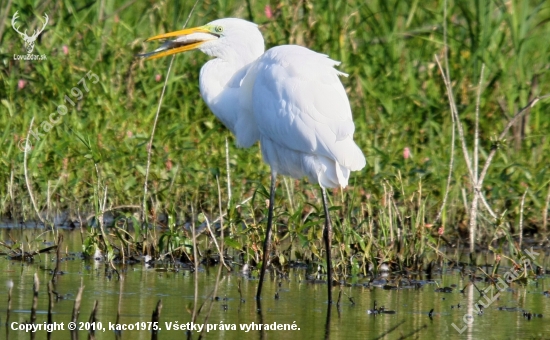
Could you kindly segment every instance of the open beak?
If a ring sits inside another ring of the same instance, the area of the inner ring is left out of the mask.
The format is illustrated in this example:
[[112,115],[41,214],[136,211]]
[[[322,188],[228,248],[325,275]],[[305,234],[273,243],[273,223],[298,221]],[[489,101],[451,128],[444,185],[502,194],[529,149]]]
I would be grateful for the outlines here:
[[180,30],[154,36],[147,39],[147,42],[155,40],[166,39],[176,37],[176,39],[167,41],[160,47],[153,51],[138,55],[147,59],[145,60],[151,60],[175,54],[196,49],[207,41],[217,39],[219,36],[212,34],[210,30],[203,26]]

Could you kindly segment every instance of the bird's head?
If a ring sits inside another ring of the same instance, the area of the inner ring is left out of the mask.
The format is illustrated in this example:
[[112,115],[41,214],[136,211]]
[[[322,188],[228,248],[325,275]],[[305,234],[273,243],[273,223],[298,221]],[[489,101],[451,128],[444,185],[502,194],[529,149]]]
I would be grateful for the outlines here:
[[242,61],[246,59],[254,60],[264,52],[264,40],[256,24],[241,19],[233,18],[226,18],[213,21],[203,26],[195,27],[158,35],[147,39],[147,41],[175,38],[176,39],[166,41],[163,45],[154,51],[143,55],[149,60],[171,55],[182,52],[198,49],[211,56],[217,57],[228,61],[237,60]]

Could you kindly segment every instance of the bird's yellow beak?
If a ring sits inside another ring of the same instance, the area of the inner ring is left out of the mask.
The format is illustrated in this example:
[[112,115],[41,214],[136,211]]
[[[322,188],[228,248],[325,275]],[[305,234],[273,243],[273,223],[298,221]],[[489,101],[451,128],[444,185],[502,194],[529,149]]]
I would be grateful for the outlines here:
[[146,40],[147,42],[155,40],[171,38],[172,37],[176,37],[188,35],[195,33],[210,33],[209,29],[203,26],[198,27],[190,28],[158,35],[151,37]]
[[[164,45],[160,48],[152,52],[140,55],[146,57],[146,60],[151,60],[187,51],[196,49],[205,42],[211,39],[190,39],[188,42],[184,39],[176,39]],[[206,26],[200,26],[162,34],[151,37],[146,40],[146,42],[155,40],[166,39],[176,37],[184,37],[196,33],[212,33]]]

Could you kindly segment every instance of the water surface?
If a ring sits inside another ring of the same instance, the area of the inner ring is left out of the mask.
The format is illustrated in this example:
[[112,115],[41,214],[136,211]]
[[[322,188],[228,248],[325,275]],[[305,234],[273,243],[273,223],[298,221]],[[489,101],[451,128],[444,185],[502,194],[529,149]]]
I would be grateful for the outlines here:
[[[106,331],[95,332],[95,339],[152,339],[151,331],[126,330],[119,334],[108,329],[109,323],[115,324],[120,309],[119,323],[127,325],[150,321],[158,300],[162,301],[159,339],[199,338],[198,330],[189,334],[183,330],[167,330],[167,323],[183,325],[192,321],[195,298],[200,311],[195,323],[209,325],[209,332],[203,331],[202,336],[206,339],[275,339],[279,337],[302,339],[396,339],[402,337],[429,339],[436,338],[487,339],[550,338],[550,298],[543,293],[550,289],[548,273],[524,286],[513,284],[496,297],[484,298],[483,302],[494,300],[484,311],[483,315],[478,315],[476,307],[481,296],[473,285],[468,285],[463,294],[458,291],[470,280],[457,268],[446,265],[428,278],[424,272],[411,276],[412,285],[403,289],[383,289],[384,282],[391,285],[395,275],[381,276],[369,284],[370,278],[359,279],[357,284],[336,287],[333,294],[336,299],[342,289],[341,306],[332,305],[329,316],[325,285],[306,281],[307,269],[291,269],[286,277],[272,274],[264,285],[261,313],[257,310],[255,299],[257,279],[236,271],[228,274],[224,271],[218,284],[217,299],[212,299],[219,267],[200,267],[198,274],[198,297],[195,296],[195,274],[189,270],[171,271],[171,265],[156,264],[153,268],[146,266],[143,262],[118,268],[122,276],[122,280],[106,268],[106,263],[80,259],[81,235],[79,229],[72,231],[60,230],[64,235],[61,271],[54,290],[65,297],[55,302],[52,321],[64,324],[65,331],[53,331],[51,339],[73,339],[72,334],[67,329],[71,316],[75,298],[81,283],[85,286],[78,321],[87,322],[95,301],[99,301],[96,317]],[[47,282],[51,279],[51,271],[55,266],[55,253],[36,255],[33,262],[11,260],[6,256],[0,257],[0,339],[30,339],[32,334],[12,329],[13,322],[23,323],[29,320],[33,297],[33,277],[36,272],[41,283],[38,298],[37,324],[46,322],[48,305]],[[0,229],[1,240],[9,245],[13,240],[30,239],[39,249],[52,245],[55,236],[40,229],[5,229]],[[290,326],[294,324],[300,330],[254,330],[254,325],[275,323]],[[373,307],[374,301],[379,305],[397,312],[394,314],[371,315],[366,312]],[[14,284],[9,324],[6,326],[8,289],[7,283],[11,280]],[[548,264],[548,255],[538,249],[537,264]],[[455,287],[451,293],[436,292],[437,287]],[[80,339],[88,339],[88,332],[83,330],[74,334]],[[46,331],[37,331],[34,339],[47,339]],[[544,315],[529,319],[523,316],[523,311]],[[482,290],[489,286],[486,282],[476,282],[477,289]],[[478,262],[485,264],[487,255],[479,255]],[[501,272],[510,269],[504,261]],[[243,301],[237,290],[240,284]],[[434,310],[431,319],[428,312]],[[462,333],[456,330],[453,322]]]

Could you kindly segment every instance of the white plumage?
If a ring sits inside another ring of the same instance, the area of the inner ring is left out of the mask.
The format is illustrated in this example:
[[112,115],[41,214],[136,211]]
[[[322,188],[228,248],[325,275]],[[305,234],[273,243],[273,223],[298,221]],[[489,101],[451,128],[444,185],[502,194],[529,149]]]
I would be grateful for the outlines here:
[[[353,139],[355,128],[348,98],[339,77],[346,75],[333,68],[340,63],[304,47],[289,45],[274,47],[264,53],[264,41],[257,25],[240,19],[228,18],[214,21],[203,26],[155,36],[151,40],[175,37],[153,52],[144,55],[151,59],[194,49],[198,49],[215,58],[209,61],[202,67],[200,75],[200,90],[203,98],[211,110],[236,137],[238,146],[249,147],[259,140],[264,160],[272,169],[271,201],[264,250],[264,258],[258,291],[259,298],[266,265],[269,245],[276,173],[298,178],[307,176],[312,183],[319,183],[322,188],[326,216],[325,235],[325,245],[330,249],[331,239],[331,228],[327,208],[325,188],[346,187],[351,171],[361,170],[365,165],[365,157]],[[329,277],[329,301],[331,301],[331,278],[330,251],[327,251],[327,270]]]
[[365,159],[361,151],[353,140],[354,127],[350,106],[344,89],[338,77],[341,73],[333,68],[338,63],[321,54],[312,51],[304,47],[288,45],[271,48],[253,64],[246,77],[253,78],[251,105],[260,134],[263,159],[278,173],[296,178],[308,176],[311,182],[318,183],[323,187],[345,187],[348,183],[350,171],[359,170],[365,166]]
[[276,46],[264,53],[264,40],[256,25],[241,19],[228,18],[217,20],[198,28],[175,32],[151,38],[150,40],[177,36],[175,40],[169,41],[149,57],[157,58],[193,44],[201,43],[194,47],[215,58],[204,64],[200,74],[200,90],[203,98],[211,110],[236,137],[238,146],[249,147],[260,139],[263,158],[277,173],[297,178],[307,176],[312,183],[318,183],[324,188],[347,187],[350,172],[362,169],[365,165],[365,157],[353,140],[355,128],[347,95],[338,77],[346,75],[333,68],[340,63],[304,47],[293,45]]

